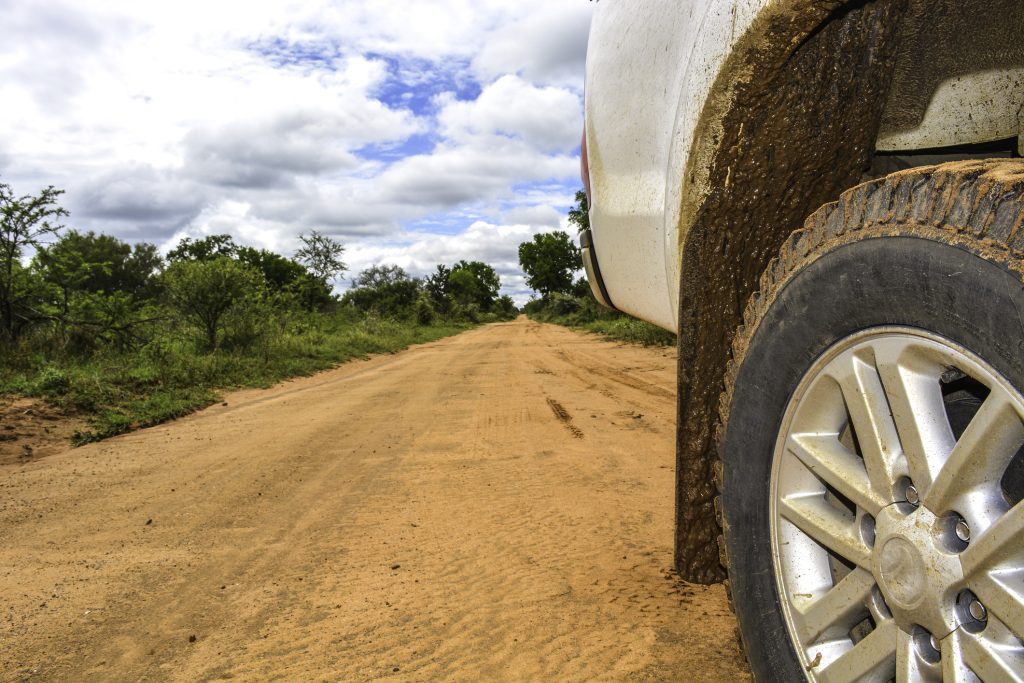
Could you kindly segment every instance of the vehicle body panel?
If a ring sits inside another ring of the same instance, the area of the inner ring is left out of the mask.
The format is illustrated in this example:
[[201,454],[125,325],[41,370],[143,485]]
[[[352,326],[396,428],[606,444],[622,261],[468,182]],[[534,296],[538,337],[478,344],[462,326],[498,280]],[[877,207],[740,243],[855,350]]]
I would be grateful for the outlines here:
[[[770,35],[777,39],[799,41],[810,31],[805,25],[787,32],[765,27],[789,22],[798,27],[802,18],[817,22],[846,4],[839,0],[605,0],[596,5],[588,48],[585,115],[591,189],[590,206],[593,241],[607,292],[617,309],[677,332],[679,324],[680,253],[700,199],[708,190],[700,155],[718,142],[698,139],[715,129],[705,119],[709,108],[727,112],[732,87],[739,80],[765,77],[760,73],[723,74],[739,62],[734,52],[751,49],[751,36]],[[937,89],[925,80],[903,79],[889,98],[904,98],[910,88],[929,88],[925,94],[932,103],[916,126],[881,130],[877,147],[885,151],[905,151],[989,141],[1018,135],[1022,127],[1020,108],[1024,101],[1024,71],[1012,56],[1005,67],[981,69],[946,79]],[[996,14],[1014,3],[998,0],[986,6]],[[917,4],[922,13],[934,5]],[[905,58],[913,69],[913,53]]]

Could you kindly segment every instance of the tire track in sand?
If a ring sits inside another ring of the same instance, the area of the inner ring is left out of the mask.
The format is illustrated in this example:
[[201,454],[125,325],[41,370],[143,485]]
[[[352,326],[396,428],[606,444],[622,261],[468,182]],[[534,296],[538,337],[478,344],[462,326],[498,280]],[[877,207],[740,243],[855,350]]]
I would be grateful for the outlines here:
[[551,398],[547,398],[547,403],[558,420],[561,421],[575,438],[582,439],[584,435],[582,431],[572,423],[572,419],[567,410],[558,402]]

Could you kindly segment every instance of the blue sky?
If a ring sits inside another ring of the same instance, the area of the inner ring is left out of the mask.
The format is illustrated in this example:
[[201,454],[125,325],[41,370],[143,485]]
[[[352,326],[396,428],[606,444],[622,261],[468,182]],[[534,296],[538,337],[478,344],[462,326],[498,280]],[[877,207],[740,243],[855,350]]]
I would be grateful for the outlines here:
[[528,294],[515,260],[518,244],[536,233],[565,228],[565,214],[577,189],[585,45],[592,4],[584,0],[523,0],[513,3],[484,0],[426,0],[414,4],[377,0],[234,1],[184,0],[171,4],[108,0],[86,3],[16,0],[0,4],[0,21],[9,37],[0,46],[0,178],[24,194],[49,184],[65,189],[70,227],[106,232],[130,241],[147,240],[167,249],[183,237],[229,232],[240,242],[291,254],[300,234],[316,228],[345,243],[351,276],[373,263],[397,263],[418,276],[463,258],[490,261],[501,274],[505,291],[523,302]]

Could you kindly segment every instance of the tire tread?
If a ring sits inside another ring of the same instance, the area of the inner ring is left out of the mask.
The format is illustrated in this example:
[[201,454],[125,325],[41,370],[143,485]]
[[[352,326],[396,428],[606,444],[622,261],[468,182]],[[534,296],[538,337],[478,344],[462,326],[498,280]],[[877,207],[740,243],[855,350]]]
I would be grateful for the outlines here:
[[790,234],[760,277],[758,288],[751,296],[744,311],[743,322],[734,335],[726,371],[724,392],[720,395],[716,439],[718,451],[713,473],[717,490],[715,509],[723,532],[718,540],[723,565],[728,573],[730,565],[725,536],[730,528],[728,512],[721,499],[725,488],[725,464],[723,443],[737,377],[751,343],[766,313],[789,281],[814,261],[843,244],[872,237],[917,235],[968,248],[991,260],[1000,261],[1024,276],[1024,160],[988,160],[958,162],[913,168],[858,185],[843,193],[837,201],[822,206],[807,218],[803,227]]

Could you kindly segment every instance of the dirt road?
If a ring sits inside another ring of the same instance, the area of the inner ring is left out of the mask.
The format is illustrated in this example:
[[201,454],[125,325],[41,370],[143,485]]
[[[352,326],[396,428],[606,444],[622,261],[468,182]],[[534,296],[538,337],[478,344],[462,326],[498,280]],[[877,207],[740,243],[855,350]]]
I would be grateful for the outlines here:
[[266,391],[246,391],[190,418],[25,464],[0,466],[0,670],[3,680],[555,680],[748,680],[722,587],[688,586],[671,575],[674,360],[672,352],[619,345],[563,329],[522,321],[485,327],[398,354],[358,362]]

